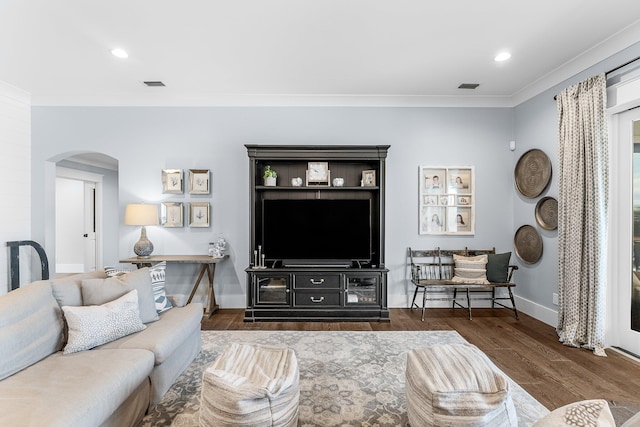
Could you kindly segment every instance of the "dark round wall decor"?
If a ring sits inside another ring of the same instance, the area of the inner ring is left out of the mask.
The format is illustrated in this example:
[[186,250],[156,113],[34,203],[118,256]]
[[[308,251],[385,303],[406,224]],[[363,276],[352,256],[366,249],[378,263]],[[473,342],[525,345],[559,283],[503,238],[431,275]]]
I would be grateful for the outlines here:
[[518,190],[524,197],[530,198],[534,198],[540,195],[546,188],[550,181],[552,173],[552,167],[549,157],[541,150],[535,148],[524,153],[517,162],[514,173],[515,177],[515,183]]
[[558,203],[556,199],[552,197],[543,197],[537,202],[535,210],[535,215],[537,223],[545,230],[553,230],[557,228],[558,224]]
[[541,237],[537,230],[532,225],[523,225],[516,231],[514,239],[514,245],[517,256],[524,262],[528,264],[534,264],[539,260],[542,254],[543,245]]

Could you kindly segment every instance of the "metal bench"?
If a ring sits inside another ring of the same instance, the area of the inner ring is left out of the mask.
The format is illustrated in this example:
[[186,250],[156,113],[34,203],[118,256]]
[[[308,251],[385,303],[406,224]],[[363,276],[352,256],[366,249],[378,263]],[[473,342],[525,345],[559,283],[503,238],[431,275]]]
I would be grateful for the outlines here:
[[[454,277],[455,264],[452,255],[471,256],[495,254],[495,248],[483,250],[474,250],[466,248],[457,250],[446,250],[438,248],[434,250],[414,250],[408,247],[408,256],[410,261],[411,281],[415,287],[411,308],[421,308],[416,303],[416,299],[419,292],[423,292],[422,311],[422,322],[424,318],[427,301],[452,301],[452,308],[458,307],[468,309],[468,319],[472,320],[471,301],[480,300],[490,300],[492,309],[498,306],[512,310],[516,319],[519,317],[512,291],[516,284],[511,282],[513,273],[519,267],[515,265],[508,265],[507,282],[491,282],[487,284],[473,284],[454,282],[450,279]],[[467,302],[466,307],[459,302],[458,290],[463,291]],[[506,288],[508,296],[496,295],[496,288]],[[503,305],[502,300],[510,300],[511,306]],[[440,296],[428,296],[429,293],[438,293]],[[447,296],[441,296],[444,292]],[[486,296],[488,292],[491,296]]]

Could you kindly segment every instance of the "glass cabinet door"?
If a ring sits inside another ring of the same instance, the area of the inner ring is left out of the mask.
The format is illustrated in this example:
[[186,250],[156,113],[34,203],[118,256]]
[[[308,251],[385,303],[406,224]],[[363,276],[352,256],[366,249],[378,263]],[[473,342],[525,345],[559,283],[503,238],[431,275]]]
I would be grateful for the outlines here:
[[288,305],[290,300],[289,275],[272,275],[268,276],[256,275],[255,277],[256,293],[256,304],[261,305]]
[[346,302],[345,300],[346,305],[358,305],[379,304],[379,278],[376,276],[347,276],[346,285]]

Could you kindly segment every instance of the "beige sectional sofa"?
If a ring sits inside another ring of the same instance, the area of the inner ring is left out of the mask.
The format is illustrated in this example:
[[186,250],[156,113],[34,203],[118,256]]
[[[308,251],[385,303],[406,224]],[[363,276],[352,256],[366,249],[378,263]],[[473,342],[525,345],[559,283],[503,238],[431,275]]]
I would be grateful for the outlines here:
[[182,371],[186,368],[200,351],[200,323],[203,311],[202,305],[197,303],[171,308],[156,316],[157,320],[144,324],[145,329],[88,350],[67,354],[63,353],[69,334],[62,307],[82,306],[83,282],[99,279],[107,280],[104,270],[98,272],[75,275],[56,280],[34,282],[0,297],[0,426],[136,426],[147,411],[157,403]]

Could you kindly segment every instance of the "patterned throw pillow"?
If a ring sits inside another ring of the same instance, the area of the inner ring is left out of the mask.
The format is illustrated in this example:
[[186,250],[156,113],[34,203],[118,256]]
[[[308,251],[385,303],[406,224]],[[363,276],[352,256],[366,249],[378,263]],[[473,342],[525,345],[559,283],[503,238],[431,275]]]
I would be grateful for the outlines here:
[[142,330],[146,328],[140,319],[137,290],[133,290],[119,298],[102,305],[82,306],[63,306],[62,309],[69,328],[68,340],[63,352],[67,354],[87,350],[112,341],[122,337]]
[[615,427],[615,421],[606,400],[598,399],[581,401],[569,404],[556,409],[534,424],[534,427],[586,427]]
[[488,259],[487,255],[482,255],[471,257],[466,257],[454,254],[453,257],[455,263],[454,276],[451,280],[456,283],[471,284],[489,284],[486,273],[486,266]]
[[[151,279],[154,298],[157,313],[159,314],[173,307],[171,301],[167,298],[165,288],[165,278],[166,262],[162,261],[149,268],[149,272]],[[114,267],[105,267],[105,272],[108,277],[114,277],[122,275],[134,270],[121,269]]]

